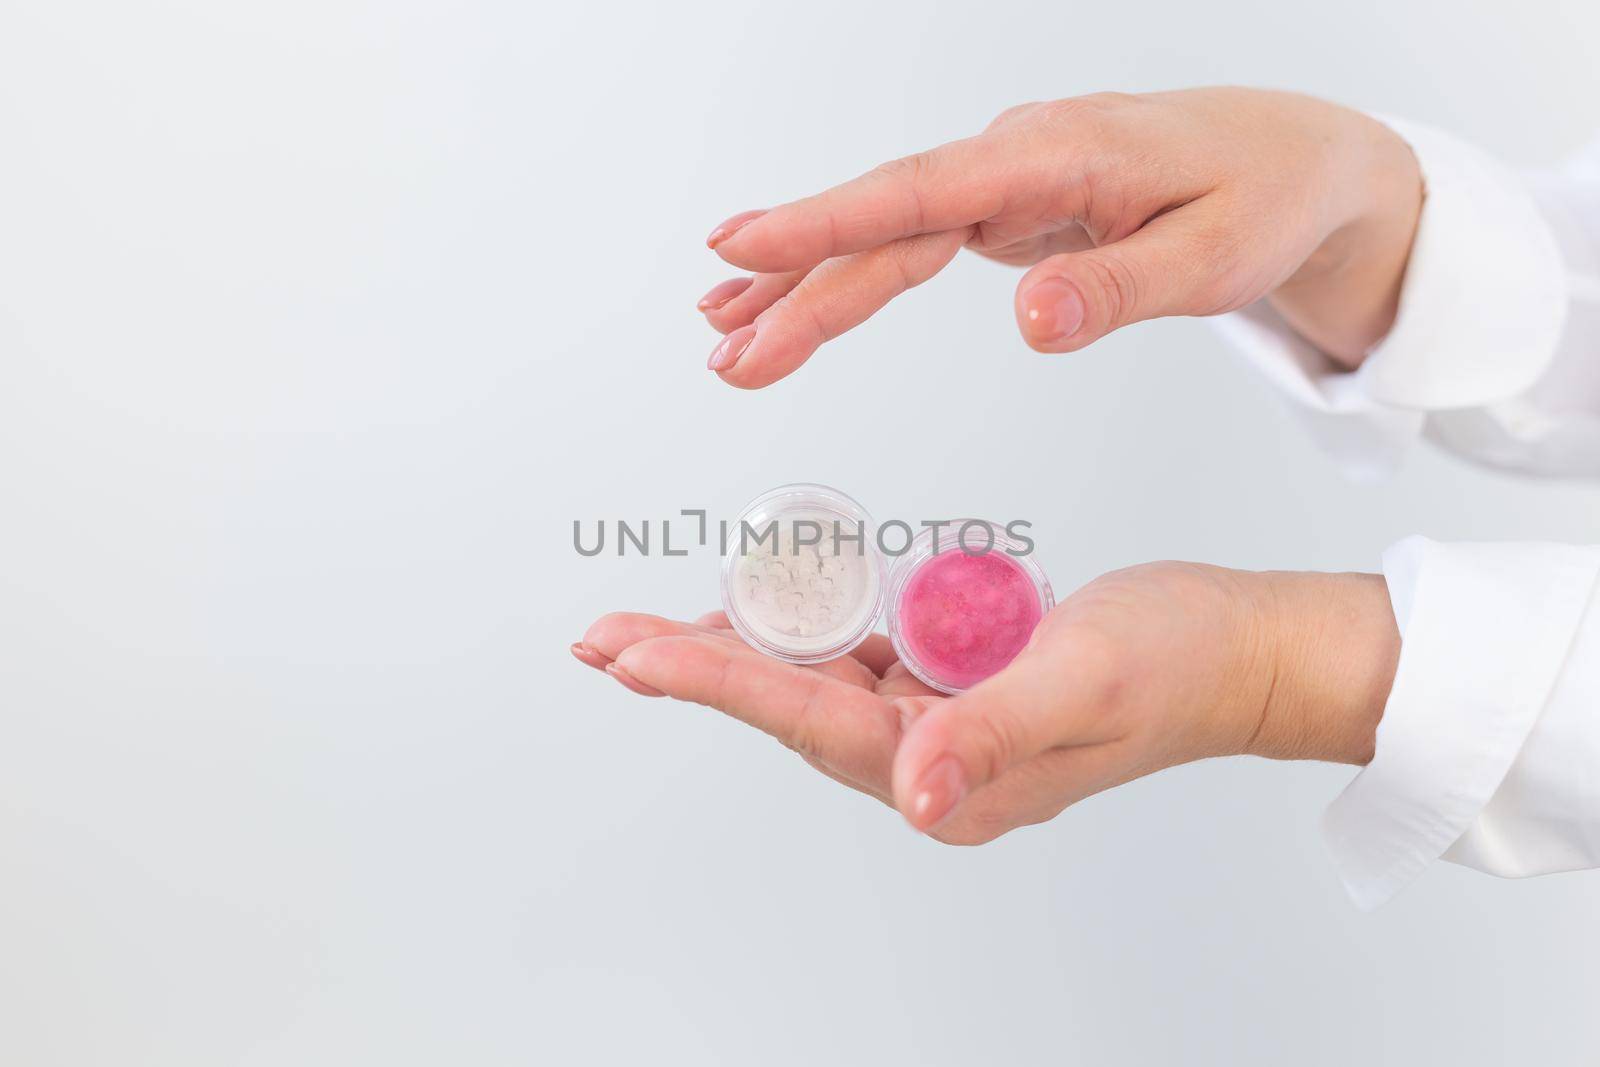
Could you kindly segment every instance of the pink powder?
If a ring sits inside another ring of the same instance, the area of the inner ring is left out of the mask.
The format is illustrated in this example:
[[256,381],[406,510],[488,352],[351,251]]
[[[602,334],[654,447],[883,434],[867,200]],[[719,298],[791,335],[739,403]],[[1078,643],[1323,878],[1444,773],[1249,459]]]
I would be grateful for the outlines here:
[[1042,616],[1040,596],[1023,568],[1000,549],[976,556],[957,549],[934,555],[911,576],[899,604],[898,627],[907,651],[935,680],[957,689],[965,689],[1001,670],[1022,650]]

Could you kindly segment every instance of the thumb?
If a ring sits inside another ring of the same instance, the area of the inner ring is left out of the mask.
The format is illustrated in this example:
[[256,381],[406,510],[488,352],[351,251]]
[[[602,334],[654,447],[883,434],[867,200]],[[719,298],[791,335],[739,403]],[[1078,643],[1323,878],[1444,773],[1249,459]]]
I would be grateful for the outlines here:
[[1029,647],[1006,669],[963,694],[934,704],[910,721],[897,748],[890,780],[896,806],[913,827],[924,832],[944,820],[968,795],[1038,754],[1058,746],[1093,743],[1110,737],[1099,711],[1109,704],[1107,657],[1096,654],[1090,645]]
[[1053,353],[1077,351],[1122,326],[1162,316],[1209,313],[1215,298],[1220,269],[1193,207],[1162,215],[1121,240],[1100,247],[1052,256],[1036,264],[1018,284],[1015,307],[1019,328],[1026,342],[1037,351]]

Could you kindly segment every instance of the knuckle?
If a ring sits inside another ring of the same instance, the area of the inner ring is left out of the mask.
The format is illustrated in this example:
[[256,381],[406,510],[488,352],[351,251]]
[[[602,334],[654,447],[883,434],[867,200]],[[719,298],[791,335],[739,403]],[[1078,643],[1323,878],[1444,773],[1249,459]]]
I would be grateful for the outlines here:
[[725,658],[721,662],[716,676],[711,685],[709,706],[724,710],[730,706],[730,697],[732,670],[731,660]]
[[824,698],[824,689],[821,675],[808,672],[809,681],[805,693],[797,706],[789,729],[781,740],[784,745],[809,760],[822,758],[819,742],[818,729],[820,706]]
[[908,237],[891,241],[875,250],[881,257],[880,262],[889,264],[904,274],[918,251],[918,237]]
[[1190,313],[1202,316],[1218,315],[1235,310],[1249,302],[1247,291],[1237,280],[1223,272],[1210,272],[1199,277],[1192,287]]
[[784,747],[797,754],[808,761],[821,759],[817,752],[814,739],[809,728],[796,723],[788,735],[779,739]]
[[991,713],[978,716],[973,723],[980,756],[985,765],[981,768],[983,781],[989,781],[996,777],[1014,761],[1021,747],[1021,731],[1012,715]]
[[986,129],[991,130],[999,129],[1013,124],[1031,115],[1037,114],[1041,109],[1049,106],[1042,102],[1034,101],[1011,106],[1000,112],[988,125]]
[[878,178],[899,185],[909,185],[914,186],[925,178],[930,168],[929,160],[924,152],[887,161],[877,166],[871,173]]
[[1103,637],[1086,645],[1084,653],[1089,662],[1089,669],[1086,675],[1087,685],[1087,699],[1093,708],[1107,712],[1113,711],[1122,706],[1134,673],[1126,647],[1122,642]]
[[1128,323],[1136,316],[1146,290],[1146,283],[1141,271],[1124,256],[1090,253],[1080,258],[1086,273],[1103,321],[1102,329],[1112,329]]
[[1200,315],[1212,315],[1234,310],[1250,302],[1269,285],[1246,266],[1252,258],[1246,239],[1236,228],[1220,220],[1193,226],[1184,236],[1180,260],[1187,291],[1185,313]]
[[895,241],[883,247],[882,251],[899,292],[904,292],[916,287],[932,275],[928,265],[928,236],[918,236]]
[[832,269],[830,265],[838,261],[831,261],[818,267],[807,281],[774,303],[757,321],[785,321],[811,335],[811,343],[819,346],[834,338],[834,334],[813,298],[816,287],[825,282]]
[[923,189],[929,180],[935,164],[930,153],[925,152],[902,157],[879,165],[872,173],[882,180],[887,181],[904,202],[904,216],[900,221],[901,229],[910,232],[919,232],[924,228]]
[[1127,635],[1146,625],[1147,605],[1125,599],[1114,590],[1085,601],[1087,607],[1095,616],[1093,620],[1078,620],[1070,625],[1070,646],[1076,699],[1082,701],[1092,712],[1113,713],[1122,708],[1136,689],[1135,683],[1140,675],[1141,666]]
[[1135,98],[1128,94],[1109,92],[1103,92],[1053,101],[1045,106],[1043,117],[1053,125],[1078,127],[1090,131],[1101,129],[1117,114],[1127,108]]
[[1105,112],[1125,109],[1137,102],[1139,98],[1135,94],[1113,91],[1100,91],[1077,98],[1090,108]]

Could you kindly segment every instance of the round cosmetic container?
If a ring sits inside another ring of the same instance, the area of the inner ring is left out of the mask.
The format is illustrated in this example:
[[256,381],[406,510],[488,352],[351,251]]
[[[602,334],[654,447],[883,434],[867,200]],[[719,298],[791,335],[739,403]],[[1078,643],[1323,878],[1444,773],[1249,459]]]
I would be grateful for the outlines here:
[[1050,584],[1031,553],[1021,554],[1028,545],[1008,535],[1003,527],[983,520],[956,520],[937,530],[925,527],[894,565],[888,597],[888,629],[893,646],[908,670],[922,682],[944,693],[960,693],[1002,669],[1023,649],[1043,615],[1055,604]]
[[751,501],[727,531],[722,570],[722,601],[731,626],[748,644],[772,656],[797,664],[819,663],[849,653],[872,631],[883,605],[886,570],[871,517],[858,502],[838,490],[815,484],[794,484],[773,489]]

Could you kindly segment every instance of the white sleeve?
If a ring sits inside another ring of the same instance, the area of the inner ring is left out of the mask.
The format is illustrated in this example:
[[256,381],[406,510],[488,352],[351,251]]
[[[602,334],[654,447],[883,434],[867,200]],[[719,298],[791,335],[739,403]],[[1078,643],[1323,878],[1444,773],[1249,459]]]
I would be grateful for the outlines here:
[[1239,350],[1285,393],[1317,441],[1355,478],[1374,478],[1392,472],[1419,435],[1486,465],[1532,473],[1600,476],[1600,144],[1561,173],[1524,179],[1471,145],[1418,124],[1385,119],[1414,148],[1427,191],[1394,326],[1356,372],[1345,372],[1291,330],[1265,301],[1214,321]]
[[[1412,537],[1385,553],[1384,571],[1402,640],[1398,671],[1378,732],[1374,759],[1330,806],[1324,820],[1325,840],[1348,892],[1363,909],[1380,905],[1440,857],[1510,878],[1600,865],[1600,548],[1552,544],[1440,544]],[[1427,191],[1394,328],[1356,372],[1342,372],[1262,303],[1217,321],[1228,337],[1288,397],[1317,441],[1354,477],[1377,477],[1392,471],[1420,435],[1480,463],[1528,473],[1600,476],[1600,145],[1559,174],[1523,179],[1455,138],[1411,123],[1389,122],[1418,155]]]
[[1324,837],[1346,888],[1357,905],[1367,910],[1384,902],[1441,857],[1500,876],[1519,877],[1600,866],[1600,605],[1596,604],[1600,548],[1541,543],[1441,544],[1413,536],[1386,552],[1383,568],[1403,641],[1396,677],[1378,732],[1375,755],[1324,815]]

